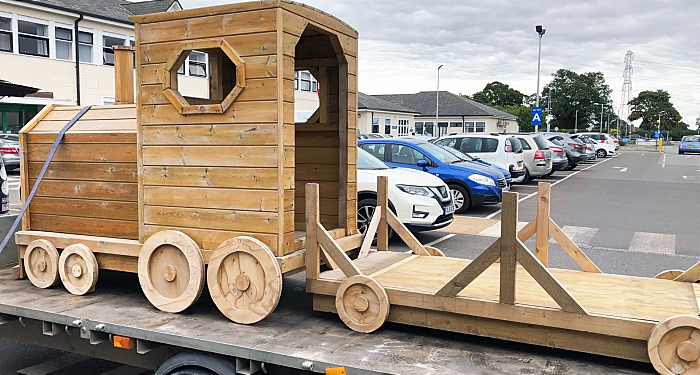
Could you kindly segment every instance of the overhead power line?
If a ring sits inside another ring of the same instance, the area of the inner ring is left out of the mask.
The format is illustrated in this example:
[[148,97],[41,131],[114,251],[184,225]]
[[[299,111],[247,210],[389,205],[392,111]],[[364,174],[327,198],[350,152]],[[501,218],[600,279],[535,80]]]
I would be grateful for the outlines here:
[[682,69],[692,70],[696,71],[700,70],[699,68],[691,66],[672,64],[655,62],[639,61],[639,60],[635,62],[646,65],[656,65],[661,66],[672,67]]

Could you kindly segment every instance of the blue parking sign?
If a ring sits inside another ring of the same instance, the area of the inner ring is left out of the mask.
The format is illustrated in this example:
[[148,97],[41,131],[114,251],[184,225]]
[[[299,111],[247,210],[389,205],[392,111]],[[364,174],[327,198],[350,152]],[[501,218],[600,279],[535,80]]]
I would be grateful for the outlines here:
[[532,121],[532,125],[538,125],[538,126],[542,124],[542,107],[533,107],[532,110],[532,117],[531,115]]
[[661,138],[662,136],[661,131],[657,130],[655,130],[653,134],[653,138]]

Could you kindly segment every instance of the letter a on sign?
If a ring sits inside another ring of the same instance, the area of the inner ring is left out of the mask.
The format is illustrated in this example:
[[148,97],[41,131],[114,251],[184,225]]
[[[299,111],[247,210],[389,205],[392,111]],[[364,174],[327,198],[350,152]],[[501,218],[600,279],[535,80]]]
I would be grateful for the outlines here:
[[541,125],[542,119],[542,107],[533,107],[532,110],[532,125]]

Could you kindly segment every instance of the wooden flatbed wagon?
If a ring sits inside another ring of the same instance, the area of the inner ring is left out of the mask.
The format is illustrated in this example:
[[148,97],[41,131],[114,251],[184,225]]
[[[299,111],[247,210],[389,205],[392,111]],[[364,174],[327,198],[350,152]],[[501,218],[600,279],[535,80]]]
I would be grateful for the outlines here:
[[[315,310],[337,312],[350,329],[370,333],[389,321],[649,362],[661,373],[695,374],[700,367],[700,324],[697,292],[700,264],[686,271],[671,271],[652,279],[603,274],[549,217],[549,185],[541,186],[537,218],[517,232],[517,194],[504,193],[501,238],[472,261],[445,257],[438,249],[423,246],[388,209],[386,178],[378,180],[378,208],[364,237],[356,231],[357,31],[319,10],[287,1],[267,0],[136,17],[136,104],[134,98],[131,51],[127,47],[115,51],[118,105],[105,107],[46,107],[20,132],[22,199],[30,203],[23,219],[23,230],[16,234],[20,260],[17,277],[28,277],[37,287],[48,288],[60,282],[74,295],[93,292],[101,269],[138,273],[141,289],[151,304],[166,312],[181,312],[196,302],[206,284],[219,311],[236,323],[252,324],[271,314],[280,299],[283,277],[306,269],[307,290],[313,294]],[[210,69],[205,97],[189,97],[180,92],[177,71],[192,51],[206,52]],[[309,70],[320,84],[319,108],[306,123],[294,123],[294,70]],[[547,269],[547,245],[551,235],[585,272]],[[414,254],[387,252],[389,225],[406,243]],[[537,248],[533,255],[522,242],[536,233]],[[369,251],[376,231],[378,251]]]

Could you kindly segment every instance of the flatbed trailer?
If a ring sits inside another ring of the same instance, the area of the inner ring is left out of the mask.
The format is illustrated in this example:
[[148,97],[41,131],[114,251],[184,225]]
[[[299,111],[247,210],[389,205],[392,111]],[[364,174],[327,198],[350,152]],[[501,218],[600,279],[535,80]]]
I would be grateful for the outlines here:
[[[254,374],[265,368],[268,374],[323,373],[329,368],[345,367],[348,375],[373,374],[610,374],[653,373],[651,365],[639,363],[441,331],[388,323],[371,335],[351,331],[342,324],[336,315],[311,311],[312,296],[306,293],[303,274],[284,279],[284,294],[274,314],[255,325],[242,325],[231,322],[219,313],[211,300],[206,296],[186,313],[168,314],[155,308],[144,298],[134,275],[116,272],[105,272],[98,283],[99,293],[82,296],[69,295],[61,288],[42,289],[34,287],[29,281],[18,281],[13,279],[10,269],[2,269],[0,276],[0,337],[154,370],[170,360],[199,358],[205,364],[217,355],[241,374]],[[130,338],[134,346],[130,349],[114,348],[114,337]]]

